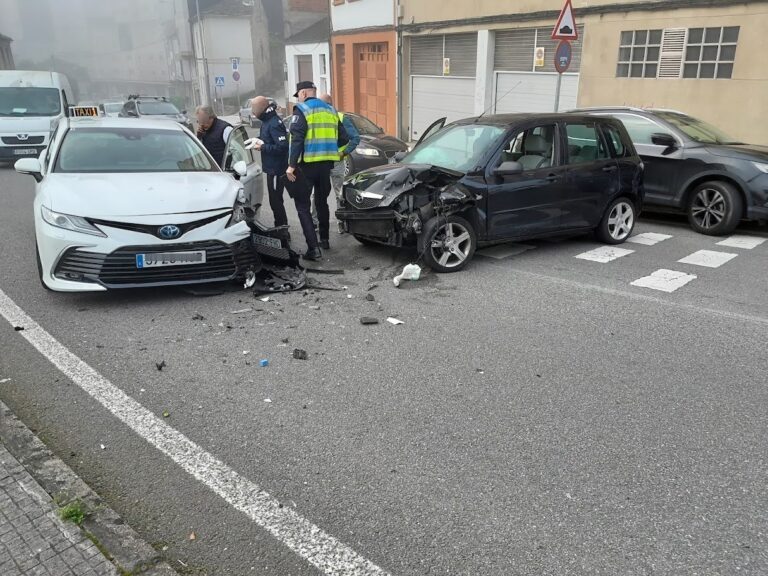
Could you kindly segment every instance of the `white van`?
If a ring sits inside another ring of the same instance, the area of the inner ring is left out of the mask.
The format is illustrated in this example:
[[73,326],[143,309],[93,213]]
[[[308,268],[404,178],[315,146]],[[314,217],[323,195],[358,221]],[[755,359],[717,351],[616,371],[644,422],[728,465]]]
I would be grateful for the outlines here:
[[54,72],[11,70],[0,72],[0,161],[10,161],[25,157],[36,157],[48,144],[50,135],[60,118],[68,115],[70,103],[73,97],[72,90],[68,80],[63,74]]

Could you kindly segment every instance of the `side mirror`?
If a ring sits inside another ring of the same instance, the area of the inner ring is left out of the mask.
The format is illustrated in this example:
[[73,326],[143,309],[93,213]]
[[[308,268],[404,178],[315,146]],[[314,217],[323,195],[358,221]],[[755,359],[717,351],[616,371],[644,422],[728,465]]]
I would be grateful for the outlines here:
[[38,158],[24,158],[18,160],[15,164],[15,169],[18,173],[33,176],[37,183],[42,180],[42,166]]
[[407,155],[409,153],[406,151],[398,151],[393,157],[394,161],[397,163],[401,162]]
[[234,163],[232,167],[232,171],[239,177],[243,177],[247,175],[247,166],[246,162],[241,160]]
[[677,148],[677,141],[672,135],[665,133],[656,133],[651,135],[651,140],[653,144],[658,146],[662,146],[668,149],[673,149]]
[[519,162],[513,161],[506,161],[499,166],[493,170],[493,174],[500,177],[519,174],[523,173],[523,166]]

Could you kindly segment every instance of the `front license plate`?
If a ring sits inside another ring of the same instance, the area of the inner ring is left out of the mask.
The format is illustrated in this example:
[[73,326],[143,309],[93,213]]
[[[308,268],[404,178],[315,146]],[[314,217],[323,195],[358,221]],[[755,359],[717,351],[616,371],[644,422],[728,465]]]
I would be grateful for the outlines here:
[[282,243],[281,239],[264,236],[254,234],[252,237],[254,244],[273,248],[282,249]]
[[155,267],[180,266],[185,265],[202,264],[206,263],[206,251],[189,251],[187,252],[157,253],[136,254],[136,267],[139,269]]
[[37,155],[37,150],[35,149],[14,149],[14,155]]

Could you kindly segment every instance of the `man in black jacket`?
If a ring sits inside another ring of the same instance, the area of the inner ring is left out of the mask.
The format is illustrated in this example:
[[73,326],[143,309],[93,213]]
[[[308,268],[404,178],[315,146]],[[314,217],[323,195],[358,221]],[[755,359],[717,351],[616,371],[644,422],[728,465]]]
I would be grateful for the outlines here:
[[223,163],[226,146],[229,136],[233,129],[232,125],[217,117],[211,106],[203,105],[196,108],[196,117],[198,125],[197,132],[197,137],[219,165]]
[[276,111],[277,105],[264,96],[258,96],[251,101],[252,112],[262,123],[259,140],[255,142],[253,148],[261,152],[263,170],[267,176],[267,184],[270,206],[274,216],[276,227],[288,225],[288,221],[283,199],[284,185],[280,178],[285,172],[288,166],[288,156],[289,150],[288,131]]

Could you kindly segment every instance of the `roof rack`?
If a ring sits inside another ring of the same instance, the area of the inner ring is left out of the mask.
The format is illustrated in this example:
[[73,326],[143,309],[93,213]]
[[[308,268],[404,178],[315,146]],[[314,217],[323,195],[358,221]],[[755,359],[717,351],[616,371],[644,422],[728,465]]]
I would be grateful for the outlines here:
[[638,112],[644,112],[648,110],[644,108],[629,106],[602,106],[598,107],[586,107],[569,110],[569,112],[599,111],[602,110],[626,110]]
[[127,99],[130,100],[148,99],[164,101],[168,101],[168,98],[164,96],[147,96],[136,94],[131,94],[133,95],[128,95]]

